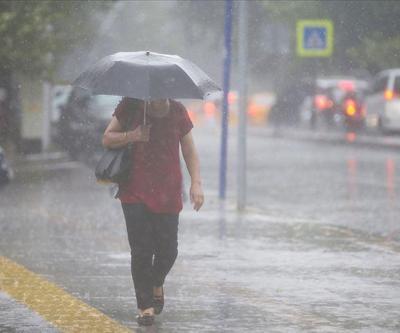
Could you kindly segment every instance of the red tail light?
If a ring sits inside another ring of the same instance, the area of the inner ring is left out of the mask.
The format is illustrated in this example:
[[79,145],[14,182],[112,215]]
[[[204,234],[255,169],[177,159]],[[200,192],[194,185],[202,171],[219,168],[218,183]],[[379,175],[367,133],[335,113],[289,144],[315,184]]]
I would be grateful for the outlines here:
[[348,116],[355,116],[357,112],[357,106],[355,101],[351,99],[349,99],[345,101],[345,111]]
[[384,95],[385,100],[389,101],[393,99],[395,95],[394,91],[392,90],[385,90]]
[[330,108],[333,106],[333,103],[327,96],[323,95],[316,95],[314,99],[314,105],[318,110],[322,110]]
[[355,89],[355,83],[352,81],[343,80],[338,82],[338,86],[341,90],[346,91],[354,91]]

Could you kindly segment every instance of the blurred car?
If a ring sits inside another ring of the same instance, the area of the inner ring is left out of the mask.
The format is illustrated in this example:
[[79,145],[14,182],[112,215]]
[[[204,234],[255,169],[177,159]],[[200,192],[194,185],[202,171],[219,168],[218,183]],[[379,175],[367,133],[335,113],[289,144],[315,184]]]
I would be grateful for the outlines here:
[[322,125],[327,128],[339,127],[353,130],[363,128],[365,124],[365,112],[364,103],[365,95],[368,90],[369,85],[367,81],[358,79],[351,77],[334,76],[319,78],[315,80],[314,94],[305,98],[300,106],[300,117],[303,121],[307,121],[312,130]]
[[[270,111],[272,106],[275,102],[275,95],[271,92],[266,91],[247,95],[247,120],[249,125],[261,125],[263,126],[267,123]],[[233,125],[237,125],[239,121],[240,106],[239,95],[238,91],[230,91],[228,95],[229,113],[229,122]],[[216,107],[220,110],[222,110],[222,95],[221,99],[216,102]]]
[[400,68],[398,69],[391,69],[380,72],[373,81],[371,91],[369,95],[366,98],[365,104],[367,116],[367,125],[370,127],[377,127],[383,132],[400,131]]
[[12,180],[14,176],[14,173],[11,167],[10,167],[5,155],[4,151],[1,146],[0,149],[0,186],[2,186],[6,184]]
[[71,92],[66,104],[61,109],[61,115],[58,124],[58,136],[56,140],[58,144],[68,151],[72,157],[76,157],[83,153],[94,153],[102,149],[102,136],[112,117],[113,112],[118,103],[122,98],[118,96],[102,95],[89,95],[87,91],[79,88],[74,88]]
[[[196,124],[210,125],[214,126],[221,120],[223,97],[222,93],[217,93],[208,97],[206,101],[194,100],[186,100],[182,101],[187,109],[192,122]],[[275,102],[275,96],[272,92],[266,91],[247,95],[247,118],[248,124],[257,126],[260,125],[264,126],[268,120],[269,113],[272,106]],[[228,96],[229,124],[235,126],[238,124],[239,118],[239,95],[237,91],[229,91]]]
[[[305,101],[309,100],[309,97],[314,94],[315,84],[313,80],[307,77],[299,79],[288,79],[277,88],[276,97],[272,106],[270,114],[270,122],[274,124],[277,127],[283,124],[288,125],[296,125],[305,118],[308,118],[308,123],[310,118],[311,112],[309,108],[306,112],[307,104]],[[303,113],[299,112],[299,105],[301,109],[305,112]]]
[[364,130],[366,122],[366,112],[364,103],[366,90],[354,90],[346,93],[343,97],[340,103],[342,109],[341,112],[343,118],[343,124],[346,130],[354,131],[355,130]]
[[67,102],[72,90],[72,86],[68,85],[53,85],[51,91],[50,119],[51,123],[50,129],[50,133],[52,140],[56,140],[59,135],[59,128],[58,124],[60,120],[61,114],[63,108]]

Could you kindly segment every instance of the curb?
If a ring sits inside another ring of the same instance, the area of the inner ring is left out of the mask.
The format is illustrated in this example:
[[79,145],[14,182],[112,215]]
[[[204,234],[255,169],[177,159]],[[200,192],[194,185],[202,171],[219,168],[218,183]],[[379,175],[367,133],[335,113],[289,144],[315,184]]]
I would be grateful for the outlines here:
[[339,133],[328,133],[310,132],[302,130],[287,128],[276,129],[270,128],[260,128],[258,129],[250,129],[250,133],[257,136],[265,136],[277,138],[285,138],[294,140],[298,140],[338,144],[344,144],[370,148],[381,148],[393,150],[400,150],[400,137],[377,137],[372,135],[358,134],[353,132]]

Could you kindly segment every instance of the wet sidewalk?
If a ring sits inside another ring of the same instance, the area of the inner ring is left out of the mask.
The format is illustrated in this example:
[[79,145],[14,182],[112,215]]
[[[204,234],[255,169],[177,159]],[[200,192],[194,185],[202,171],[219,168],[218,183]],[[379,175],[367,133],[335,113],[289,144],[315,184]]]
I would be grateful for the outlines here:
[[[79,301],[106,315],[109,320],[130,330],[158,332],[398,332],[400,328],[400,248],[398,242],[346,228],[283,216],[274,216],[264,211],[251,209],[245,214],[237,214],[233,205],[229,201],[221,208],[213,190],[206,189],[207,202],[199,214],[186,207],[181,215],[179,234],[179,256],[165,284],[166,304],[163,314],[156,319],[156,325],[150,329],[138,328],[135,321],[136,308],[130,272],[130,254],[122,212],[118,201],[112,199],[106,188],[96,184],[92,171],[77,162],[52,160],[18,162],[16,180],[1,191],[0,202],[0,254],[51,283],[56,285],[77,301],[69,301],[70,312],[61,299],[43,302],[38,299],[40,314],[27,308],[27,304],[36,303],[28,298],[23,302],[17,302],[4,291],[0,291],[0,307],[7,315],[0,320],[0,331],[34,332],[81,331],[112,332],[117,331],[106,325],[95,330],[90,322],[97,316],[88,316],[78,324],[70,313]],[[46,313],[59,313],[60,322],[44,320]],[[43,289],[42,296],[56,298],[58,294]],[[0,277],[0,290],[4,283],[4,272]]]

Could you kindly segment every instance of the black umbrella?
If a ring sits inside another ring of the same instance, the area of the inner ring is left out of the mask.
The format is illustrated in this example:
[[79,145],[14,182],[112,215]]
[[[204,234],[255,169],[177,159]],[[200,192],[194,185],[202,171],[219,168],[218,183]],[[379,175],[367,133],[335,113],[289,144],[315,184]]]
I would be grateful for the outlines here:
[[121,52],[110,55],[103,58],[79,76],[73,83],[73,85],[89,90],[92,94],[98,94],[124,96],[141,99],[147,101],[168,98],[176,98],[203,99],[208,95],[221,90],[200,68],[191,62],[176,55],[161,54],[147,51],[140,51],[138,52]]

